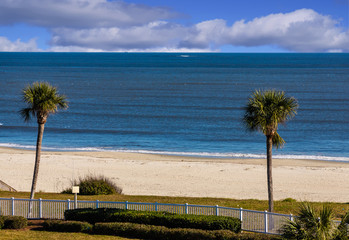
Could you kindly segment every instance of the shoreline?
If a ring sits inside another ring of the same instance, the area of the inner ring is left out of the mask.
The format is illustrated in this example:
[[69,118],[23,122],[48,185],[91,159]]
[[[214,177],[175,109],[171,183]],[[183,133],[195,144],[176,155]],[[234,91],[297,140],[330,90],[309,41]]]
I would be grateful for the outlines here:
[[[208,158],[200,157],[120,152],[59,152],[43,151],[40,166],[37,191],[59,192],[70,186],[71,180],[88,175],[102,175],[107,177],[123,188],[125,194],[138,195],[150,195],[200,197],[219,197],[239,199],[267,199],[266,159],[226,158]],[[349,163],[343,162],[301,159],[273,159],[274,192],[275,200],[281,200],[289,197],[303,201],[319,201],[348,202],[349,188],[346,183],[349,176]],[[3,166],[0,170],[0,179],[19,191],[30,191],[35,155],[35,151],[0,147],[0,158],[3,162]]]
[[[265,159],[267,154],[234,153],[230,153],[190,152],[180,152],[148,150],[102,150],[103,148],[84,147],[80,148],[74,148],[70,149],[66,148],[58,149],[52,148],[46,147],[48,148],[42,148],[42,152],[55,153],[96,153],[137,154],[151,155],[155,156],[159,155],[164,156],[169,156],[189,158],[206,159],[224,159],[228,160],[231,159]],[[298,155],[286,154],[282,155],[273,153],[273,159],[290,160],[315,161],[335,162],[344,163],[349,163],[349,157],[337,156],[309,155]],[[35,151],[35,146],[27,147],[21,146],[8,146],[3,146],[7,144],[0,144],[0,149],[8,149],[28,151]]]

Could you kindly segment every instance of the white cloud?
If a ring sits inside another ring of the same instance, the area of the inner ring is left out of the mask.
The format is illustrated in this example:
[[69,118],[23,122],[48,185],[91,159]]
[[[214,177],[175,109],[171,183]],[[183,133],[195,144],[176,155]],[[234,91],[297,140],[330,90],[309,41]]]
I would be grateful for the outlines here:
[[[134,49],[127,48],[123,48],[115,49],[110,52],[181,52],[185,53],[192,52],[212,52],[212,50],[207,48],[208,49],[196,48],[180,48],[160,47],[156,47],[154,48],[132,48]],[[48,50],[48,51],[55,52],[106,52],[105,50],[101,49],[86,48],[80,47],[70,46],[66,46],[64,47],[53,47]]]
[[107,27],[141,25],[147,22],[155,21],[161,19],[168,19],[177,15],[165,8],[155,7],[149,7],[145,5],[126,3],[122,1],[92,0],[29,0],[0,0],[0,24],[26,23],[38,26],[49,27],[84,28]]
[[34,39],[32,39],[27,42],[23,42],[19,39],[13,42],[6,38],[7,37],[1,37],[0,35],[0,51],[5,52],[29,52],[40,51],[37,47],[36,40]]
[[170,23],[163,21],[157,21],[155,22],[151,22],[145,25],[126,28],[113,27],[109,28],[97,28],[77,30],[70,28],[61,28],[53,29],[53,37],[51,43],[55,46],[77,46],[91,48],[103,49],[107,51],[117,51],[121,49],[137,49],[160,48],[164,47],[171,48],[175,48],[182,36],[186,33],[187,29],[179,25]]
[[334,20],[329,16],[322,15],[310,9],[301,9],[290,13],[282,14],[271,14],[267,16],[253,19],[252,21],[247,22],[243,20],[235,22],[232,26],[227,26],[226,21],[219,19],[203,22],[194,26],[191,34],[179,44],[182,46],[200,47],[209,46],[213,44],[217,46],[227,45],[244,46],[251,46],[274,45],[291,51],[308,52],[318,52],[349,51],[349,31],[345,31],[337,26],[338,22]]
[[[0,0],[0,25],[23,23],[46,28],[51,35],[49,51],[156,51],[160,50],[169,51],[180,51],[184,50],[191,51],[217,51],[223,46],[230,45],[240,47],[255,47],[267,45],[290,51],[303,52],[349,52],[349,31],[339,27],[339,22],[330,16],[320,14],[311,9],[302,9],[287,13],[271,14],[248,21],[240,20],[229,26],[224,19],[216,19],[201,22],[191,26],[186,26],[171,22],[171,18],[177,15],[165,8],[151,7],[143,5],[126,3],[122,1],[92,0],[45,0],[43,5],[43,0]],[[28,45],[27,50],[37,49],[34,41],[24,43],[18,41],[3,43],[3,45],[12,46]]]

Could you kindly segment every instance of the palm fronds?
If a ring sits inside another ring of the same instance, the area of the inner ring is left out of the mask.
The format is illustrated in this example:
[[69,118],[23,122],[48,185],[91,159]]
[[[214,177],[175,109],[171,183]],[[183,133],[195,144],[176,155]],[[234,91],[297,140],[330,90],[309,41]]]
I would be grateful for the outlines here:
[[29,121],[32,117],[36,117],[39,122],[45,123],[47,118],[49,114],[56,112],[58,108],[63,109],[67,108],[68,104],[64,95],[60,95],[55,87],[51,86],[49,83],[43,82],[36,82],[32,84],[34,85],[29,85],[23,89],[22,96],[23,100],[28,106],[19,111],[21,115],[25,121]]
[[[318,211],[315,210],[313,206],[308,203],[301,203],[300,209],[298,213],[298,217],[293,221],[288,220],[283,226],[281,231],[282,235],[285,239],[296,240],[333,240],[348,239],[346,235],[346,231],[340,231],[341,227],[346,230],[346,224],[342,223],[338,228],[334,225],[333,209],[328,206],[324,205],[323,208]],[[347,217],[349,221],[349,214]]]
[[248,100],[248,104],[245,108],[245,114],[243,120],[247,129],[253,131],[259,131],[267,136],[269,135],[273,137],[273,145],[277,147],[281,147],[285,142],[277,133],[278,125],[283,124],[288,120],[295,116],[298,106],[297,100],[292,97],[287,97],[283,91],[278,91],[272,90],[264,91],[256,90],[253,94]]

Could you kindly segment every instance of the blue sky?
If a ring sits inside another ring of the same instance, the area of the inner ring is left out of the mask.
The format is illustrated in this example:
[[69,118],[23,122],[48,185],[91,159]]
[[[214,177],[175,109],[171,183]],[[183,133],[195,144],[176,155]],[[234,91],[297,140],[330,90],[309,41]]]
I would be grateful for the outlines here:
[[31,51],[98,52],[102,51],[119,52],[131,51],[142,52],[208,52],[212,51],[223,52],[349,52],[349,0],[264,0],[200,0],[125,0],[121,1],[93,0],[1,0],[0,4],[0,51]]

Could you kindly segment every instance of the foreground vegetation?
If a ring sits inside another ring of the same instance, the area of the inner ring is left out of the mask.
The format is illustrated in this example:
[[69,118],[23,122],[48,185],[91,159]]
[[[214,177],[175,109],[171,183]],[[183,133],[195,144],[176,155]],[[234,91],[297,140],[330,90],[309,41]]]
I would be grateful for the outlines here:
[[[52,232],[44,231],[43,229],[34,231],[26,229],[16,230],[9,230],[5,229],[1,230],[0,239],[87,239],[129,239],[115,236],[116,235],[120,235],[126,237],[148,238],[155,235],[162,234],[168,239],[186,239],[186,235],[195,236],[200,235],[200,239],[229,239],[233,240],[254,239],[281,239],[277,236],[261,234],[241,233],[237,234],[229,230],[207,230],[183,228],[168,228],[164,226],[156,226],[146,223],[150,218],[146,218],[142,217],[143,220],[138,223],[130,223],[131,216],[126,216],[126,222],[102,223],[97,223],[98,227],[94,229],[93,225],[89,225],[86,223],[76,223],[72,224],[65,221],[65,224],[69,224],[68,229],[74,229],[79,228],[89,233],[70,233],[54,232],[59,231],[68,232],[66,225],[61,225],[61,223],[52,222],[56,229]],[[285,228],[283,232],[286,239],[303,239],[304,234],[311,234],[311,239],[348,239],[345,235],[341,236],[337,234],[329,236],[323,234],[326,224],[322,224],[319,220],[318,212],[321,216],[321,219],[325,220],[323,212],[332,213],[328,215],[338,219],[344,216],[345,222],[348,222],[349,217],[344,215],[349,210],[349,203],[328,203],[316,202],[309,205],[305,205],[290,198],[275,202],[276,209],[283,213],[291,213],[301,217],[300,206],[307,211],[303,211],[307,217],[306,225],[297,221],[292,224],[289,229]],[[216,198],[198,198],[176,197],[148,196],[135,196],[115,194],[106,196],[79,196],[79,199],[88,200],[113,201],[146,202],[183,203],[207,205],[217,205],[237,208],[242,207],[246,209],[265,210],[268,206],[268,202],[259,200],[240,200]],[[44,193],[38,193],[36,197],[44,199],[72,199],[74,195],[68,194]],[[9,192],[0,192],[0,198],[7,198],[13,197],[18,198],[28,198],[29,193],[21,192],[17,193]],[[345,230],[341,225],[337,230]],[[114,236],[103,236],[105,234],[110,234]],[[324,209],[331,209],[331,211],[324,211]],[[311,219],[314,224],[309,225]],[[317,237],[317,232],[322,237]],[[305,209],[304,206],[312,206]],[[307,231],[308,225],[311,227]],[[331,230],[330,233],[336,233]],[[322,231],[314,231],[318,229]],[[312,226],[318,227],[316,229]],[[323,221],[328,223],[329,221]]]
[[[138,196],[114,194],[112,195],[86,196],[79,195],[78,200],[88,200],[93,201],[97,200],[104,201],[118,201],[141,202],[149,202],[170,203],[185,204],[183,203],[206,205],[216,205],[235,208],[240,208],[263,211],[268,209],[268,201],[264,200],[256,200],[254,199],[242,200],[219,198],[205,198],[183,197],[150,196]],[[274,211],[278,213],[291,214],[297,214],[300,203],[292,199],[287,199],[279,201],[274,201]],[[333,209],[334,217],[340,219],[342,215],[349,211],[349,203],[337,203],[311,202],[315,209],[321,209],[324,203]],[[45,193],[38,192],[35,198],[50,199],[59,199],[61,200],[72,199],[75,197],[71,194]],[[0,191],[0,198],[8,198],[12,197],[19,198],[29,198],[30,194],[27,192],[10,192]]]
[[120,209],[102,208],[96,209],[87,208],[83,209],[66,210],[64,215],[66,220],[88,222],[92,224],[99,222],[124,222],[162,226],[172,228],[189,228],[207,230],[229,230],[238,233],[241,231],[241,223],[240,219],[222,216],[211,216],[184,214],[179,214],[164,212],[137,211]]
[[[116,237],[118,236],[96,235],[91,235],[83,233],[73,233],[51,232],[43,231],[25,230],[1,230],[0,239],[1,240],[24,240],[22,239],[31,240],[48,240],[46,239],[55,240],[63,240],[61,239],[68,240],[127,240],[130,238]],[[137,240],[138,239],[132,238],[133,240]]]
[[[80,190],[80,195],[104,195],[117,194],[121,194],[122,192],[122,188],[117,185],[110,179],[106,177],[102,176],[98,176],[88,175],[90,176],[81,177],[77,180],[72,181],[72,186],[79,186]],[[69,188],[62,191],[63,194],[72,194],[72,188]]]

